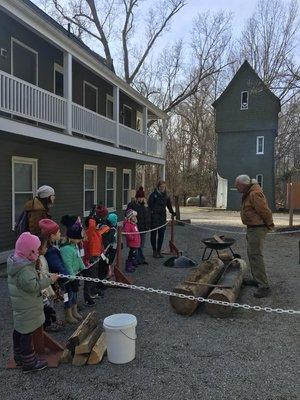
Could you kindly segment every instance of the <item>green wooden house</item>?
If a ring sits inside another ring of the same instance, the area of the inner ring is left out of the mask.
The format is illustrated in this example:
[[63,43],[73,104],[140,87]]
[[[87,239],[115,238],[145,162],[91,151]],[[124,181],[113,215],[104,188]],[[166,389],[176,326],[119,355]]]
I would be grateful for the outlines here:
[[274,148],[278,129],[278,114],[280,110],[280,100],[263,82],[246,60],[239,69],[225,90],[213,104],[215,111],[215,122],[217,137],[217,170],[218,176],[217,207],[232,210],[240,210],[241,196],[234,187],[235,178],[241,174],[247,174],[252,178],[256,178],[258,182],[263,188],[271,208],[275,208]]

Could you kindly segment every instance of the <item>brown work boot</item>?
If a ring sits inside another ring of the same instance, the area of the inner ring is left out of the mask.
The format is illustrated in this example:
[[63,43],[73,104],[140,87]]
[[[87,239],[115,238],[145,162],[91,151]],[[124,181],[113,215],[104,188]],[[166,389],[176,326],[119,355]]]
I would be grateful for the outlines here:
[[78,321],[82,321],[83,320],[83,316],[82,315],[78,313],[77,304],[74,304],[71,309],[72,311],[73,317],[77,319]]
[[65,311],[65,322],[69,324],[77,324],[78,322],[78,320],[73,317],[75,316],[73,316],[71,308],[66,308]]
[[244,280],[243,278],[242,285],[245,286],[251,286],[258,287],[258,283],[253,279],[245,278]]
[[260,287],[255,291],[256,292],[252,295],[257,298],[261,298],[268,297],[270,295],[271,291],[272,290],[268,287]]

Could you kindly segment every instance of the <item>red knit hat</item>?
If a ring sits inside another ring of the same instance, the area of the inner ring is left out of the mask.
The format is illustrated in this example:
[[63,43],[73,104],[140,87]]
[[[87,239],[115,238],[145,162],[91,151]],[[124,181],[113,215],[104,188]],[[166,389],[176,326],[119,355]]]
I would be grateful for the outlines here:
[[42,235],[49,236],[52,234],[56,234],[59,230],[60,229],[58,224],[55,222],[49,219],[41,219],[38,224],[41,231]]
[[135,197],[138,198],[144,198],[145,196],[145,192],[143,187],[141,186],[136,192],[136,193]]
[[97,206],[95,210],[96,215],[100,218],[104,218],[107,217],[108,213],[108,209],[103,205],[101,204]]

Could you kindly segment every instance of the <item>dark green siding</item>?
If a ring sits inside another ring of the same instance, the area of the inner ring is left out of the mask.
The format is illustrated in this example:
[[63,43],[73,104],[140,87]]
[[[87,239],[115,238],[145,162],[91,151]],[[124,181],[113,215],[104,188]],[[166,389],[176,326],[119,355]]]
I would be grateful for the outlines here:
[[122,216],[122,187],[123,169],[132,169],[132,188],[135,187],[134,176],[135,178],[135,161],[119,157],[74,148],[41,141],[0,132],[0,213],[1,217],[0,232],[0,252],[13,248],[14,240],[14,235],[11,229],[12,225],[12,156],[18,156],[38,159],[38,185],[47,184],[54,187],[56,192],[56,203],[53,209],[52,216],[54,220],[59,221],[62,215],[67,213],[79,215],[83,215],[83,178],[84,164],[98,165],[98,184],[97,191],[98,201],[105,201],[105,173],[106,167],[113,167],[117,168],[117,210],[120,216]]
[[[241,195],[235,190],[234,186],[235,178],[239,175],[246,174],[253,178],[259,174],[263,174],[263,189],[268,199],[271,208],[275,208],[274,199],[274,172],[273,168],[274,162],[274,146],[275,134],[271,131],[254,131],[249,134],[249,132],[220,133],[218,136],[217,157],[218,172],[222,177],[228,179],[228,209],[233,210],[239,209],[241,201]],[[256,136],[264,136],[264,155],[256,155]]]

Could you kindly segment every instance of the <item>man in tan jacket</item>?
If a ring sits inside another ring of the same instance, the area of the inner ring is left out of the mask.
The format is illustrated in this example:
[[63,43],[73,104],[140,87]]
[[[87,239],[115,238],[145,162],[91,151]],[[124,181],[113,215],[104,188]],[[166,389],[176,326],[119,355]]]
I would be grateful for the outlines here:
[[236,178],[235,185],[239,192],[243,193],[241,211],[241,217],[243,224],[247,226],[247,251],[251,272],[253,279],[245,281],[245,284],[258,287],[253,296],[260,298],[268,296],[270,292],[267,275],[266,276],[264,261],[262,252],[265,239],[268,232],[274,228],[272,213],[268,206],[267,200],[260,186],[255,180],[251,180],[248,175],[241,175]]

